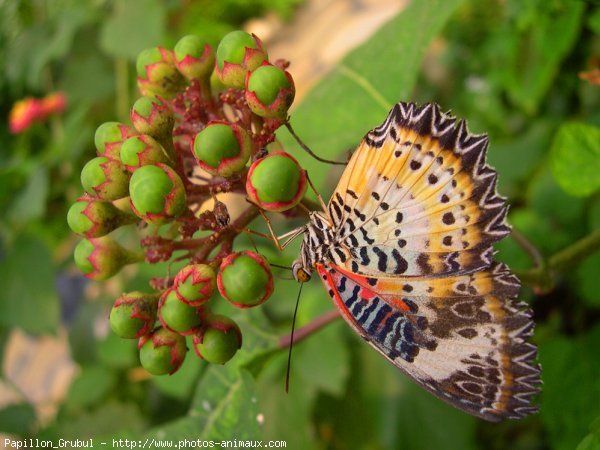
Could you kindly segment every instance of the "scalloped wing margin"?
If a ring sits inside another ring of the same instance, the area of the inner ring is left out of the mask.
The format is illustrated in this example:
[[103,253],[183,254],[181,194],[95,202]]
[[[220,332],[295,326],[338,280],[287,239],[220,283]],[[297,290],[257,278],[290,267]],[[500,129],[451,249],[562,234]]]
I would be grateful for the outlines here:
[[[466,412],[489,421],[521,418],[537,411],[531,400],[539,392],[540,368],[535,362],[537,348],[528,341],[534,326],[528,306],[514,299],[519,287],[518,282],[503,264],[495,264],[489,271],[477,273],[478,279],[458,276],[448,282],[441,280],[418,280],[412,289],[384,285],[391,280],[379,280],[350,273],[338,267],[317,264],[316,268],[329,294],[350,326],[376,350],[420,385],[441,399]],[[439,289],[440,297],[424,297],[418,293],[431,287]],[[448,289],[456,290],[449,296],[442,291]]]

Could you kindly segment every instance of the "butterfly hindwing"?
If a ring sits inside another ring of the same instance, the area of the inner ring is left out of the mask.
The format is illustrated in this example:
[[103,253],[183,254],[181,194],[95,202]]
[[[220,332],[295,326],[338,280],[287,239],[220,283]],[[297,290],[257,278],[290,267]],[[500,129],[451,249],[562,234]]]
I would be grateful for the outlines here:
[[393,109],[384,123],[367,134],[353,155],[329,203],[329,211],[338,240],[352,250],[356,257],[351,261],[334,261],[350,270],[367,275],[395,274],[405,276],[438,276],[451,273],[474,271],[488,266],[492,260],[492,244],[508,234],[510,230],[505,221],[506,207],[504,199],[496,194],[496,173],[484,162],[488,142],[487,136],[470,134],[465,123],[442,111],[433,103],[419,107],[413,104],[399,103]]
[[496,264],[491,270],[468,276],[457,276],[449,279],[427,280],[407,280],[402,283],[393,278],[383,279],[370,278],[348,272],[340,267],[317,265],[317,270],[334,301],[351,327],[391,362],[435,395],[461,409],[488,420],[497,421],[506,418],[519,418],[536,411],[530,404],[531,397],[538,392],[539,369],[533,361],[536,353],[535,347],[526,342],[533,328],[529,310],[525,305],[513,299],[520,286],[504,265]]

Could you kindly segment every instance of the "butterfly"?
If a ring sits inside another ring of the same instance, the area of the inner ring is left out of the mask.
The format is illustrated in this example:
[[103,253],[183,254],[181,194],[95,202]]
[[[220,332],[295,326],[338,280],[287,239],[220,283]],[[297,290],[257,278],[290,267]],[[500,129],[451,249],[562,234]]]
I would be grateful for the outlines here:
[[464,120],[458,120],[434,103],[421,105],[400,102],[394,106],[383,123],[365,136],[350,159],[325,210],[311,213],[309,223],[300,229],[304,234],[299,257],[291,266],[297,281],[306,282],[315,271],[345,320],[366,342],[417,383],[441,399],[470,414],[491,421],[521,418],[537,411],[531,400],[540,390],[540,367],[536,364],[537,349],[529,340],[533,331],[532,311],[517,298],[521,283],[505,264],[495,261],[492,244],[511,233],[506,221],[507,204],[496,192],[497,173],[486,163],[487,135],[470,134]]

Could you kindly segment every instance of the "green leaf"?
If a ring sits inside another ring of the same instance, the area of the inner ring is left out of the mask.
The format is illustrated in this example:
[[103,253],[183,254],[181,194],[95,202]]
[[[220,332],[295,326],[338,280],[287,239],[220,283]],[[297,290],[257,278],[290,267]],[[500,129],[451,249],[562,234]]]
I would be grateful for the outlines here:
[[[512,225],[529,239],[537,248],[541,250],[542,254],[549,255],[561,249],[571,242],[570,230],[566,230],[556,227],[546,218],[537,213],[535,210],[528,208],[520,208],[510,212],[508,221]],[[500,252],[498,256],[500,260],[507,263],[510,267],[524,269],[530,267],[531,263],[530,259],[524,251],[515,243],[513,239],[505,239],[497,243],[496,247]]]
[[[193,395],[194,389],[200,375],[206,367],[207,363],[198,358],[193,351],[189,351],[187,356],[182,365],[173,375],[167,376],[160,376],[152,377],[152,383],[164,394],[173,398],[186,401]],[[188,337],[188,348],[192,348]]]
[[559,71],[561,63],[575,44],[580,31],[585,6],[583,2],[564,0],[549,1],[543,0],[536,0],[524,2],[518,0],[509,2],[507,11],[512,17],[502,23],[489,41],[488,53],[493,58],[492,66],[495,70],[489,74],[500,81],[508,92],[512,101],[529,113],[534,113]]
[[600,197],[595,197],[590,204],[587,209],[588,217],[588,226],[590,230],[592,230],[600,228]]
[[594,421],[590,426],[591,432],[584,438],[582,442],[578,445],[576,450],[600,450],[600,417],[597,417]]
[[598,308],[600,305],[600,291],[598,288],[598,269],[600,266],[600,252],[597,253],[584,260],[577,269],[576,274],[576,281],[573,286],[578,293],[587,305]]
[[247,371],[228,366],[219,366],[211,365],[206,371],[196,390],[188,416],[183,418],[155,428],[142,436],[146,438],[169,439],[173,440],[184,439],[216,440],[220,441],[233,439],[246,440],[260,439],[261,435],[258,422],[259,411],[255,389],[254,381]]
[[192,404],[190,414],[202,423],[200,437],[204,439],[227,439],[234,435],[242,439],[252,439],[260,436],[257,418],[259,412],[254,381],[248,372],[234,368],[228,368],[220,366],[211,366],[206,372],[196,391]]
[[19,235],[8,249],[0,263],[0,284],[3,288],[0,292],[0,323],[9,326],[17,326],[31,333],[54,333],[59,323],[59,303],[55,283],[55,276],[52,258],[49,250],[43,242],[32,236]]
[[93,366],[89,367],[84,367],[81,373],[71,383],[65,403],[65,408],[70,412],[76,412],[100,403],[109,393],[116,383],[116,374],[111,370],[102,366]]
[[287,362],[287,353],[283,352],[270,360],[264,371],[260,375],[257,381],[257,389],[261,403],[261,412],[264,418],[263,432],[265,440],[276,440],[285,439],[289,448],[300,449],[318,448],[312,420],[313,410],[317,394],[314,384],[304,385],[298,373],[298,362],[294,353],[292,360],[289,391],[286,395],[284,388],[284,384]]
[[82,27],[86,25],[94,19],[94,12],[85,4],[81,2],[69,1],[69,5],[64,5],[64,10],[59,13],[52,21],[52,27],[48,32],[48,37],[41,46],[37,48],[32,52],[31,63],[31,70],[29,76],[31,84],[36,81],[44,71],[44,68],[52,61],[57,60],[65,56],[70,50],[77,31]]
[[[60,438],[73,440],[78,439],[88,439],[96,436],[105,435],[112,435],[126,432],[133,433],[141,430],[144,425],[144,419],[140,412],[139,408],[136,404],[120,402],[113,399],[109,399],[98,407],[91,411],[74,416],[64,416],[59,419],[56,435],[56,441]],[[106,442],[110,444],[107,448],[112,448],[110,446],[112,439],[102,439],[101,442]],[[101,448],[106,447],[98,443],[96,445]]]
[[[279,336],[276,334],[261,308],[238,309],[227,305],[229,307],[223,313],[233,318],[241,328],[243,337],[243,343],[242,347],[236,354],[234,359],[230,363],[246,370],[253,374],[259,373],[265,362],[269,360],[278,349],[277,344]],[[278,301],[273,298],[269,298],[268,302]]]
[[[83,365],[96,363],[98,359],[97,338],[90,324],[96,321],[103,311],[100,302],[95,302],[85,301],[80,306],[69,328],[69,333],[68,338],[71,356],[76,363]],[[109,316],[105,311],[103,317]]]
[[[70,104],[69,113],[65,120],[73,121],[72,115],[74,107],[81,107],[89,102],[99,102],[103,100],[114,98],[115,84],[115,79],[114,68],[105,58],[99,58],[97,53],[89,53],[89,49],[82,41],[80,51],[71,58],[72,62],[64,68],[64,72],[59,81],[59,88],[68,95]],[[77,131],[89,139],[89,135],[93,136],[94,130],[85,135],[85,131],[78,127]],[[67,154],[77,153],[70,148],[66,148],[62,151]],[[88,122],[86,123],[81,123],[79,127],[91,127],[92,123]],[[94,89],[89,88],[93,83]]]
[[562,125],[555,136],[550,155],[550,162],[553,175],[564,190],[573,195],[580,196],[588,196],[600,188],[600,128],[579,122],[573,122]]
[[[311,386],[320,391],[340,397],[345,391],[346,383],[350,370],[350,357],[347,344],[344,339],[344,328],[347,324],[339,322],[332,324],[294,347],[293,363],[300,377],[299,381],[304,386]],[[325,291],[322,296],[325,297]]]
[[574,449],[588,432],[587,427],[600,413],[600,377],[600,360],[597,356],[597,350],[600,345],[600,326],[596,326],[583,336],[572,338],[560,336],[541,343],[539,347],[539,359],[542,366],[544,385],[542,390],[540,416],[554,450]]
[[26,436],[30,434],[36,421],[36,414],[32,405],[28,403],[19,403],[17,404],[12,404],[0,409],[0,432],[21,436]]
[[[521,134],[496,141],[492,138],[487,160],[489,164],[498,171],[498,190],[502,196],[517,197],[522,191],[522,184],[530,179],[532,173],[539,164],[545,150],[549,147],[554,126],[554,124],[539,120]],[[519,164],[514,163],[519,160]]]
[[589,17],[587,23],[590,29],[596,33],[600,34],[600,9],[596,9]]
[[[342,158],[341,153],[355,147],[368,130],[383,121],[393,104],[401,100],[409,100],[425,53],[431,41],[462,0],[412,1],[401,13],[382,27],[366,42],[346,56],[339,66],[335,69],[307,94],[301,105],[292,111],[292,123],[298,135],[319,155],[326,158]],[[308,155],[295,152],[296,156],[303,167],[310,167],[311,178],[321,183],[330,167],[324,164],[315,165]],[[288,133],[283,132],[278,135],[287,149],[298,148]]]
[[134,60],[140,51],[149,47],[160,45],[164,39],[165,32],[166,12],[165,7],[162,2],[155,0],[140,0],[133,2],[125,0],[116,0],[114,4],[114,9],[112,17],[105,21],[101,30],[100,41],[101,48],[111,56],[128,58]]
[[98,358],[100,363],[108,367],[117,368],[130,368],[139,365],[139,353],[137,345],[138,341],[134,339],[129,340],[120,338],[111,331],[110,331],[105,338],[98,342],[96,347]]
[[582,236],[586,231],[585,223],[583,219],[586,208],[586,200],[582,198],[570,195],[560,188],[548,167],[544,165],[543,170],[538,171],[534,176],[530,177],[530,182],[527,197],[529,205],[555,229],[559,229],[563,232],[570,235],[570,239],[574,240]]
[[17,222],[23,222],[41,218],[45,213],[46,209],[46,205],[49,189],[49,183],[48,170],[44,165],[40,165],[29,174],[28,182],[24,189],[16,194],[15,198],[10,210],[9,214],[12,219]]

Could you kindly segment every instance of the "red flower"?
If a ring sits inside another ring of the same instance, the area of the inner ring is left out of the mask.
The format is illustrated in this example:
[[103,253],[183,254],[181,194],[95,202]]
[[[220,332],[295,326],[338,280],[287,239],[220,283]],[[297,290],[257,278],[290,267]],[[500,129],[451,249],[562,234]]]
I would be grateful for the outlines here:
[[57,113],[62,113],[66,107],[66,98],[63,93],[57,92],[48,95],[42,99],[37,99],[32,97],[28,97],[15,103],[9,114],[9,128],[12,134],[16,134],[22,132],[31,126],[34,121],[42,121],[52,114]]

